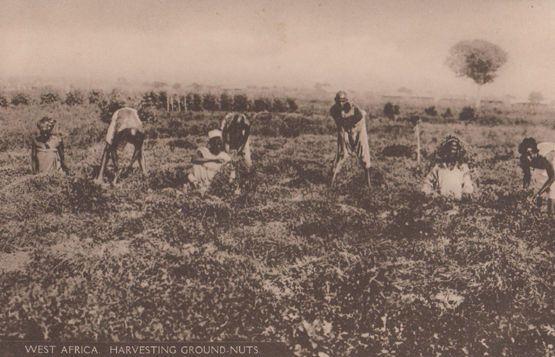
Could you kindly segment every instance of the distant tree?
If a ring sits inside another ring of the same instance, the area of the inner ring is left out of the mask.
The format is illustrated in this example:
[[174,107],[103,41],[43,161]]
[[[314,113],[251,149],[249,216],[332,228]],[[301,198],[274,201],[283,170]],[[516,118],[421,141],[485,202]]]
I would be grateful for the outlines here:
[[246,95],[242,94],[238,94],[234,96],[233,101],[233,110],[241,112],[244,112],[249,110],[249,101]]
[[272,111],[275,112],[281,113],[282,112],[286,112],[287,110],[286,104],[279,98],[274,98],[272,105]]
[[41,94],[40,99],[40,104],[50,104],[58,102],[61,100],[60,96],[57,92],[49,90],[48,91]]
[[220,109],[223,111],[229,111],[233,110],[233,102],[231,97],[228,93],[224,92],[220,94]]
[[289,113],[290,112],[295,112],[298,110],[298,106],[294,98],[286,98],[286,101]]
[[112,92],[108,98],[109,99],[102,99],[98,104],[100,111],[100,118],[103,122],[110,123],[111,119],[114,112],[126,106],[125,100],[116,92]]
[[453,114],[450,108],[447,108],[443,114],[441,115],[445,118],[449,118],[453,117]]
[[219,109],[218,106],[218,102],[216,96],[210,93],[206,93],[203,97],[202,105],[203,109],[210,111],[215,111]]
[[538,104],[544,101],[544,97],[541,92],[536,91],[532,91],[534,92],[531,92],[528,98],[530,103]]
[[168,95],[167,91],[163,90],[159,91],[158,90],[156,97],[156,108],[158,109],[162,109],[166,108],[166,106],[168,99]]
[[124,77],[118,77],[116,82],[118,86],[124,86],[124,87],[129,85],[130,84],[128,80]]
[[104,97],[104,93],[100,90],[96,90],[94,89],[90,91],[88,95],[88,100],[89,104],[96,104],[100,103],[103,99]]
[[202,88],[203,87],[199,84],[195,82],[191,84],[191,87],[194,92],[200,92]]
[[3,95],[0,94],[0,107],[5,108],[8,106],[8,102],[7,98]]
[[436,110],[435,106],[431,106],[424,109],[425,114],[429,115],[433,117],[437,116],[438,114],[437,110]]
[[191,111],[192,110],[193,100],[193,95],[192,93],[188,93],[185,97],[185,101],[187,110]]
[[173,89],[177,91],[177,90],[181,89],[181,84],[179,83],[175,83],[172,85],[172,89]]
[[74,89],[76,90],[70,90],[66,95],[65,104],[66,104],[70,106],[74,106],[83,104],[84,100],[84,96],[82,92],[80,90]]
[[471,41],[460,41],[451,48],[446,63],[455,73],[457,76],[470,78],[478,85],[477,106],[479,106],[480,100],[479,90],[482,85],[492,82],[495,79],[498,69],[506,63],[508,57],[506,52],[495,44],[482,40],[473,40]]
[[12,97],[11,102],[11,104],[15,106],[24,105],[28,105],[30,102],[30,98],[27,94],[23,93],[19,92],[21,93],[17,93]]
[[152,81],[152,87],[156,89],[160,89],[168,86],[169,85],[165,82],[158,81],[154,81],[153,83]]
[[462,121],[471,121],[475,119],[475,109],[469,106],[465,106],[465,108],[464,106],[459,114],[459,120]]
[[253,109],[256,113],[257,112],[269,111],[271,107],[271,103],[269,99],[267,98],[255,98],[253,102]]
[[138,115],[141,120],[145,122],[155,122],[157,118],[157,109],[161,109],[165,106],[158,101],[158,96],[156,92],[151,91],[144,94],[141,99],[138,105]]
[[314,88],[316,91],[321,92],[325,92],[326,90],[326,88],[330,87],[330,84],[328,83],[315,83]]
[[388,102],[384,105],[383,112],[385,117],[386,116],[387,118],[394,119],[396,115],[399,115],[400,111],[400,110],[398,105],[393,105],[392,103]]
[[202,97],[201,95],[197,93],[193,93],[192,99],[192,103],[191,110],[194,111],[202,111]]
[[165,106],[165,102],[160,101],[160,96],[157,92],[151,91],[144,93],[141,99],[140,106],[145,108],[150,107],[150,108],[163,109]]
[[407,94],[409,95],[413,93],[409,88],[405,87],[400,87],[397,91],[400,93]]

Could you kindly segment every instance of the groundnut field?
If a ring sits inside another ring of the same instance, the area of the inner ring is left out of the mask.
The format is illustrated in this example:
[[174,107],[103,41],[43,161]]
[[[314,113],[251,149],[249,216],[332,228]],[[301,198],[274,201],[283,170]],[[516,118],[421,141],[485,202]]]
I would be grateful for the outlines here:
[[[414,127],[408,120],[384,118],[381,107],[368,107],[367,123],[372,161],[372,189],[366,188],[363,172],[354,158],[344,165],[335,188],[329,188],[330,171],[336,148],[335,124],[325,113],[333,101],[289,113],[269,113],[252,117],[253,170],[248,170],[241,161],[234,161],[237,179],[229,184],[229,168],[217,175],[207,195],[182,190],[196,147],[207,144],[207,131],[217,127],[226,112],[178,112],[153,111],[145,122],[148,177],[142,178],[137,167],[115,186],[95,184],[92,179],[100,163],[107,123],[101,121],[97,105],[34,104],[0,109],[0,337],[24,339],[116,341],[283,341],[296,356],[554,356],[555,312],[554,218],[534,209],[529,191],[523,191],[517,148],[524,136],[546,141],[555,139],[555,117],[540,119],[525,113],[519,120],[504,114],[463,122],[453,118],[423,117],[420,127],[422,162],[417,165]],[[472,177],[477,188],[473,196],[459,201],[422,195],[421,187],[436,146],[447,134],[456,134],[468,144]],[[35,122],[47,114],[55,119],[66,146],[66,161],[72,175],[31,175],[29,139],[36,131]]]

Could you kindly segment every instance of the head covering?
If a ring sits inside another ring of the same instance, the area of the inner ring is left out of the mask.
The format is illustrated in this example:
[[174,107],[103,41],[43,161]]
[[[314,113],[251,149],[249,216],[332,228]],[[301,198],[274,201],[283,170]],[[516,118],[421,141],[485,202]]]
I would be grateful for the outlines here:
[[453,135],[448,135],[439,146],[437,150],[437,158],[442,161],[447,161],[454,160],[458,162],[462,162],[466,157],[466,151],[462,142],[459,138]]
[[335,101],[338,102],[341,97],[344,97],[348,102],[348,97],[346,92],[342,90],[341,90],[337,92],[335,97]]
[[537,145],[537,143],[535,139],[531,137],[527,137],[529,138],[522,139],[524,140],[519,144],[518,151],[521,155],[523,155],[527,153],[528,149],[533,149],[531,150],[535,153],[539,151]]
[[37,123],[37,125],[38,129],[42,131],[51,130],[53,129],[56,123],[57,122],[53,119],[47,116],[42,117]]
[[221,130],[216,129],[208,131],[208,135],[209,139],[211,139],[217,137],[222,138],[222,134]]

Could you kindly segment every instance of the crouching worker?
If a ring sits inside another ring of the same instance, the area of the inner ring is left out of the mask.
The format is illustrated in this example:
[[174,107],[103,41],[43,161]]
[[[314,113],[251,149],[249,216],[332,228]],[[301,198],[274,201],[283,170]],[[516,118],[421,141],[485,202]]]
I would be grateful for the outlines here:
[[520,144],[518,150],[520,154],[520,164],[523,171],[523,186],[526,190],[532,182],[535,191],[537,188],[534,198],[537,208],[541,209],[544,199],[547,201],[547,208],[549,213],[553,214],[553,202],[555,198],[555,143],[549,142],[537,143],[534,138],[525,138]]
[[51,172],[62,172],[68,175],[69,171],[65,164],[64,155],[64,146],[62,138],[60,136],[53,133],[56,122],[55,120],[46,116],[38,121],[37,126],[40,134],[32,139],[31,148],[31,161],[32,171],[34,174]]
[[225,164],[231,161],[231,157],[225,152],[222,137],[222,132],[219,130],[211,130],[208,135],[209,136],[208,147],[203,147],[199,148],[196,154],[192,159],[193,166],[191,171],[187,177],[188,181],[185,185],[186,190],[188,185],[192,188],[198,189],[202,194],[206,193],[213,179],[222,167]]
[[244,114],[236,113],[228,113],[222,121],[220,128],[222,132],[222,137],[225,151],[229,154],[232,150],[236,150],[238,156],[242,157],[248,169],[252,167],[251,151],[250,144],[250,134],[251,124]]
[[422,189],[425,194],[436,194],[457,199],[461,199],[465,195],[469,195],[474,192],[474,188],[470,173],[469,166],[465,163],[466,151],[461,142],[457,137],[448,135],[438,147],[436,151],[436,161],[435,165],[425,179]]

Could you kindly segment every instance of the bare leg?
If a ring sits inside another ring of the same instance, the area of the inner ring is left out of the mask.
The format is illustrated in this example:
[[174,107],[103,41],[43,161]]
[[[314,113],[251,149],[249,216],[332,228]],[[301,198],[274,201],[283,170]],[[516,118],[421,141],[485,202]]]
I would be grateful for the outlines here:
[[368,188],[371,189],[372,185],[371,185],[370,168],[365,168],[365,174],[367,182]]
[[246,165],[249,169],[252,168],[251,150],[250,145],[250,138],[248,138],[246,143],[241,153],[240,153],[243,157]]
[[113,147],[115,148],[112,150],[111,149],[112,162],[114,167],[115,177],[112,183],[114,186],[117,182],[117,179],[119,175],[119,169],[118,158],[117,147]]
[[108,161],[110,155],[109,148],[110,148],[109,144],[106,144],[103,150],[103,153],[101,159],[101,165],[99,171],[96,178],[95,179],[96,182],[102,182],[103,180],[104,171]]
[[536,208],[539,210],[541,210],[541,207],[543,202],[542,202],[543,200],[541,196],[538,196],[536,199]]
[[139,158],[138,162],[143,176],[146,177],[147,175],[147,171],[146,162],[144,156],[144,148],[142,143],[139,152]]

